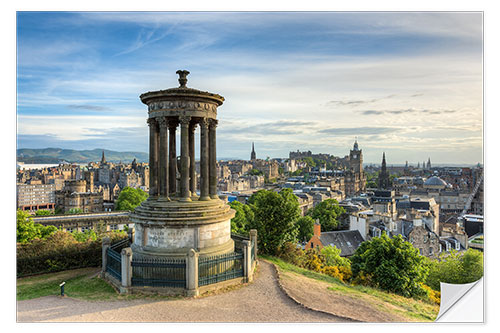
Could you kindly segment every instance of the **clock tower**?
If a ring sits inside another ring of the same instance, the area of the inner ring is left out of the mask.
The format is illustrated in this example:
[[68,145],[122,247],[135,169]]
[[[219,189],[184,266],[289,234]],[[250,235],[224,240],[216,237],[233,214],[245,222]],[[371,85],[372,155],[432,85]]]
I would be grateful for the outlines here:
[[352,150],[350,150],[349,160],[350,168],[356,173],[362,174],[363,172],[363,163],[362,150],[359,149],[358,146],[357,140],[355,140],[354,146]]

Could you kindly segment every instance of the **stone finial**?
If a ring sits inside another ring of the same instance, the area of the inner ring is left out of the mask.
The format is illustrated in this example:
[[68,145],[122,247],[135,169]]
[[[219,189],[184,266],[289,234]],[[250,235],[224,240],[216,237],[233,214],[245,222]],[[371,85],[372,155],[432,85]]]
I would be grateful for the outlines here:
[[181,88],[185,88],[187,83],[187,75],[191,73],[190,72],[186,70],[179,70],[175,73],[179,75],[179,79],[178,79]]

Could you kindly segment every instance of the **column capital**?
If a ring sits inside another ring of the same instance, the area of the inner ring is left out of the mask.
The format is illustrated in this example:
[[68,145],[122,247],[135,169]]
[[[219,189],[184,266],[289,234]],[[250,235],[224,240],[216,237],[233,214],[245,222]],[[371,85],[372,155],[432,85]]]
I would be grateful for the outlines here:
[[162,117],[157,120],[157,121],[160,127],[163,128],[167,128],[169,125],[169,121],[167,117]]
[[179,120],[182,126],[188,126],[190,124],[191,118],[190,116],[181,116],[180,115]]
[[200,122],[200,127],[202,128],[206,128],[204,129],[208,128],[209,124],[209,122],[208,118],[202,118],[201,120],[200,118],[199,124]]
[[209,125],[211,129],[214,128],[216,128],[218,124],[218,120],[214,119],[209,119]]
[[157,123],[156,119],[152,118],[148,118],[147,120],[147,124],[151,127],[151,126],[155,126]]

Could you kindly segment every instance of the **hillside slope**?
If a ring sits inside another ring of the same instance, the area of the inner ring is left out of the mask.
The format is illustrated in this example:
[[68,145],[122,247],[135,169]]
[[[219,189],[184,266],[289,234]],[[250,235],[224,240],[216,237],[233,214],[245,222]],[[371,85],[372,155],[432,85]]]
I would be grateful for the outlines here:
[[121,152],[105,149],[79,150],[55,148],[35,149],[30,149],[24,148],[22,149],[17,149],[17,161],[27,163],[58,163],[61,161],[65,161],[75,163],[84,163],[101,161],[102,153],[104,150],[106,160],[112,162],[118,162],[120,161],[130,163],[135,157],[138,162],[148,162],[148,154],[140,152]]
[[308,308],[363,322],[430,322],[435,320],[439,311],[439,306],[420,300],[405,297],[369,287],[347,285],[332,277],[294,266],[276,258],[265,256],[265,259],[273,263],[278,268],[280,284],[286,293],[297,302]]

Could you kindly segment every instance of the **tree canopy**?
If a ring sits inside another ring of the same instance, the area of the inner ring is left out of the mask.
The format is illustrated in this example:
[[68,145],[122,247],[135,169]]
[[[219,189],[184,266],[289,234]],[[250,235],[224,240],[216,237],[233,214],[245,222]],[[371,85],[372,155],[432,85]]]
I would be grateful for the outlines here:
[[298,228],[298,235],[297,237],[299,241],[306,241],[306,242],[310,240],[314,233],[314,223],[315,223],[314,219],[310,216],[305,215],[307,216],[299,217],[296,223]]
[[125,187],[120,193],[115,205],[116,210],[122,211],[124,210],[128,211],[132,211],[145,200],[148,198],[148,193],[147,193],[139,188],[135,189],[130,187]]
[[298,230],[295,222],[300,217],[300,210],[297,198],[293,193],[291,189],[284,189],[278,193],[273,191],[261,190],[255,193],[249,198],[248,202],[254,214],[253,219],[249,221],[249,229],[256,229],[258,233],[259,250],[265,253],[274,255],[283,244],[287,242],[296,242]]
[[253,212],[249,205],[242,204],[242,203],[236,200],[230,203],[229,202],[230,207],[236,211],[235,217],[231,221],[231,232],[244,235],[248,234],[249,230],[249,221],[253,220],[254,213]]
[[339,206],[337,200],[333,199],[327,199],[318,204],[312,209],[308,211],[308,215],[312,217],[314,220],[319,219],[319,223],[321,224],[321,230],[324,232],[331,231],[337,229],[340,225],[339,219],[341,214],[345,213],[345,209]]
[[55,226],[44,226],[37,223],[35,224],[31,218],[29,213],[21,210],[17,210],[16,219],[17,228],[16,233],[17,243],[25,243],[29,242],[34,239],[44,239],[46,238],[58,230]]
[[353,276],[363,280],[367,283],[379,288],[403,295],[408,297],[425,293],[422,286],[429,272],[429,268],[426,262],[426,258],[420,255],[418,250],[410,243],[405,241],[400,235],[390,238],[384,233],[379,237],[375,237],[371,240],[363,242],[351,258],[351,265]]
[[429,260],[430,270],[426,282],[427,285],[435,290],[440,290],[440,282],[455,284],[462,284],[469,283],[479,280],[483,275],[483,253],[477,250],[469,249],[464,253],[460,253],[452,250],[451,253],[441,256],[439,260]]

